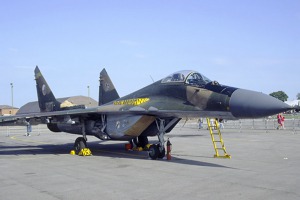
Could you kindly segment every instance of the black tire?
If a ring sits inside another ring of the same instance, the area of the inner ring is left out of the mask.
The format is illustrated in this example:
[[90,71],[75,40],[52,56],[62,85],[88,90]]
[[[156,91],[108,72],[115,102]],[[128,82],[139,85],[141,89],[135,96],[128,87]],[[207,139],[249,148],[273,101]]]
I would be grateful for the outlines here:
[[158,158],[159,150],[157,146],[157,145],[154,144],[150,146],[149,149],[148,153],[150,158],[153,160],[156,160]]
[[82,137],[78,137],[75,141],[74,145],[75,153],[78,154],[82,149],[86,148],[86,142],[84,138]]
[[162,159],[163,158],[165,157],[166,153],[166,151],[164,147],[162,151],[159,150],[159,146],[161,145],[158,145],[158,149],[159,153],[158,154],[158,158]]

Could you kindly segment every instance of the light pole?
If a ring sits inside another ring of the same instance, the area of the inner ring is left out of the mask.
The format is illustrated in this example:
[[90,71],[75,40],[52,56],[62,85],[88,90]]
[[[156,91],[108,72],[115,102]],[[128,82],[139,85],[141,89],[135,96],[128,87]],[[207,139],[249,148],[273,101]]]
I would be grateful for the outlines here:
[[13,102],[13,83],[10,83],[11,87],[11,103],[12,109],[14,105]]
[[90,95],[90,86],[88,84],[87,88],[88,90],[88,94],[89,104],[91,104]]

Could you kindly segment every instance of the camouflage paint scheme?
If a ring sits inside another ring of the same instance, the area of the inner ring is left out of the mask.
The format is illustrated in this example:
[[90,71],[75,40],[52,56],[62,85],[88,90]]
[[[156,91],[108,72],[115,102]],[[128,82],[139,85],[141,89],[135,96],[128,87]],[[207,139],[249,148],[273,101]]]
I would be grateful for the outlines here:
[[258,92],[222,85],[215,81],[211,81],[203,75],[195,71],[189,70],[176,72],[146,87],[124,97],[120,98],[105,69],[100,73],[99,100],[99,106],[92,108],[84,108],[76,106],[65,108],[61,108],[59,103],[56,99],[38,67],[35,68],[35,77],[39,104],[41,112],[8,117],[0,117],[0,123],[6,124],[26,119],[26,121],[39,121],[43,123],[47,123],[49,130],[56,132],[66,132],[74,134],[92,135],[101,139],[124,140],[130,140],[139,136],[154,136],[170,132],[182,118],[194,117],[231,119],[264,117],[288,110],[289,106],[272,97]]

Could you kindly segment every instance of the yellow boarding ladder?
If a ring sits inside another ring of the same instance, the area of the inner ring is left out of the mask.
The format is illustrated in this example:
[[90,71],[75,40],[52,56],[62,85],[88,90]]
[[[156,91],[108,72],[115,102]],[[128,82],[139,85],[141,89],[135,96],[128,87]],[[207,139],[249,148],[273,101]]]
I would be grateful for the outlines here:
[[[209,129],[211,137],[216,154],[213,156],[216,158],[229,158],[230,160],[231,156],[228,154],[227,154],[223,139],[221,134],[219,125],[218,120],[214,119],[207,118],[208,129]],[[219,150],[221,150],[225,153],[222,155],[219,154]],[[211,125],[211,120],[213,121]],[[217,139],[214,138],[217,137]]]

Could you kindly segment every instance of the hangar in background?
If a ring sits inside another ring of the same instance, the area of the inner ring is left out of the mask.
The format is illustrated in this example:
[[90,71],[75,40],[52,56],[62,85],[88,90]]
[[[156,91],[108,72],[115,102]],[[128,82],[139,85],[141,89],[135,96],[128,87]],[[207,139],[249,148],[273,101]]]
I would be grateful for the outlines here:
[[18,108],[7,105],[0,105],[0,116],[4,116],[15,115],[18,111],[19,109]]
[[[83,96],[75,96],[71,97],[59,98],[57,100],[61,103],[61,107],[67,107],[83,105],[86,107],[93,107],[98,106],[98,102],[93,99],[89,97]],[[35,102],[30,102],[21,107],[17,113],[18,114],[24,114],[36,112],[40,112],[38,101],[33,101]]]

